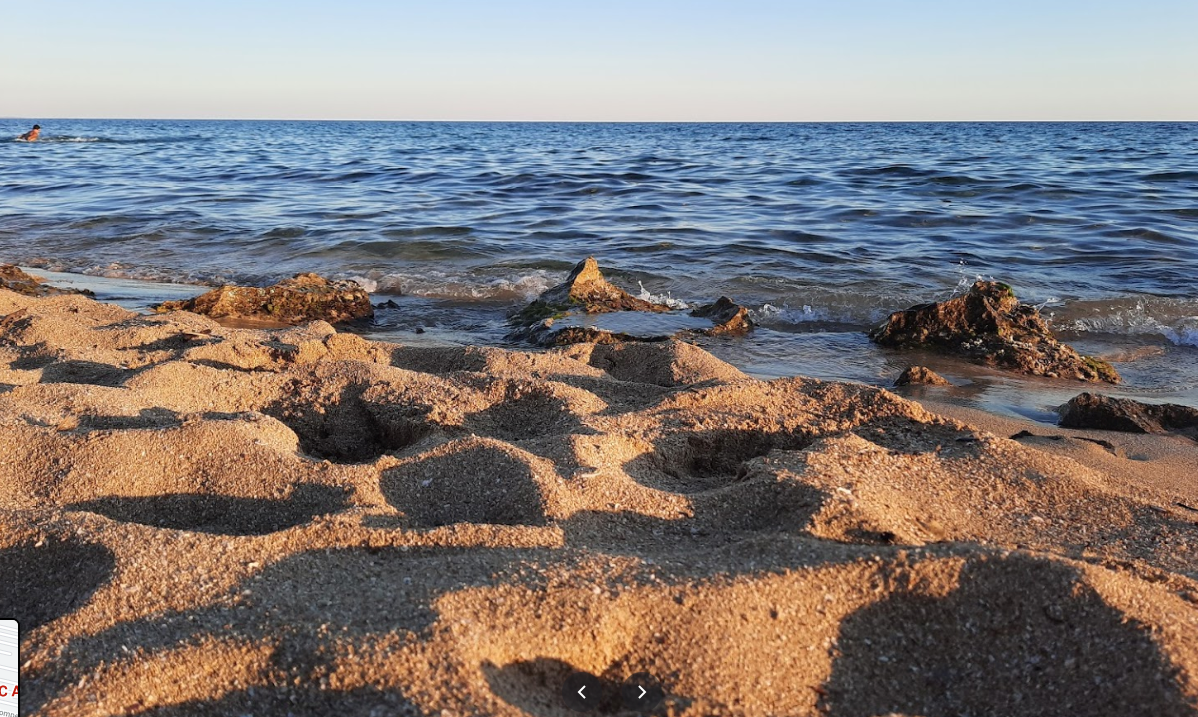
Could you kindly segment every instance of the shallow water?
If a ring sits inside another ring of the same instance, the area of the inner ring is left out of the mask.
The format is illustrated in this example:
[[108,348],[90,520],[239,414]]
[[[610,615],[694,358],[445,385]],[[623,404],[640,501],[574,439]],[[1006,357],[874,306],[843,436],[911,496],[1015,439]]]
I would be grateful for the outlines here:
[[[85,274],[179,282],[269,282],[302,270],[360,279],[376,294],[400,294],[400,309],[380,311],[377,334],[404,340],[503,343],[506,312],[562,278],[573,263],[593,253],[615,281],[631,290],[697,304],[726,294],[751,307],[762,328],[749,338],[707,342],[715,353],[758,375],[806,374],[887,384],[909,359],[868,345],[861,332],[894,309],[950,295],[980,274],[1011,282],[1022,299],[1042,304],[1065,339],[1119,361],[1132,394],[1194,402],[1198,399],[1198,289],[1198,123],[1023,124],[599,124],[91,121],[41,120],[42,142],[0,142],[0,260]],[[0,136],[17,136],[30,123],[0,120]]]

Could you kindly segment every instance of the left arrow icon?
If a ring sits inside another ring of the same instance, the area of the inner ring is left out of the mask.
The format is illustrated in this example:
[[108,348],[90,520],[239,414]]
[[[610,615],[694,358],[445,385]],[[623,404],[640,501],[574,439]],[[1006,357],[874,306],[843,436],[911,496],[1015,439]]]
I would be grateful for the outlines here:
[[598,676],[579,671],[572,673],[566,678],[561,692],[563,701],[568,708],[579,711],[591,711],[599,708],[604,699],[603,684]]

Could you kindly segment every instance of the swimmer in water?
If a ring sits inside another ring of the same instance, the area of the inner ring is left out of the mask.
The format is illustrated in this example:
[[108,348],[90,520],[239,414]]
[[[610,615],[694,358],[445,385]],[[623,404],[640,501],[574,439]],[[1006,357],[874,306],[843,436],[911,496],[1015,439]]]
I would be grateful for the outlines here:
[[25,141],[37,141],[40,133],[40,125],[35,124],[30,131],[20,136],[19,139]]

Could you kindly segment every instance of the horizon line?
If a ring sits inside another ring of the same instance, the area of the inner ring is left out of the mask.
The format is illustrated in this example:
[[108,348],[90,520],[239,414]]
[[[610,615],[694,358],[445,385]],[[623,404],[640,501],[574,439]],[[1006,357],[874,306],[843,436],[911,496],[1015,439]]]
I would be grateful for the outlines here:
[[875,119],[865,120],[843,119],[817,120],[590,120],[566,119],[391,119],[369,118],[299,118],[277,117],[138,117],[132,116],[104,117],[71,116],[40,118],[36,117],[2,116],[0,121],[22,121],[29,122],[89,120],[126,121],[255,122],[317,122],[402,123],[481,123],[530,124],[942,124],[1057,123],[1104,123],[1197,123],[1198,119],[980,119]]

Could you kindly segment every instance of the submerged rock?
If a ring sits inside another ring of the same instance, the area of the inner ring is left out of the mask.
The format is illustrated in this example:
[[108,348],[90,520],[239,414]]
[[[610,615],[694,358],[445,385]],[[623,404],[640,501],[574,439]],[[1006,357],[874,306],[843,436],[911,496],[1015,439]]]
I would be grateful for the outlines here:
[[[734,303],[726,297],[685,314],[668,305],[655,303],[634,296],[605,280],[594,257],[589,257],[573,268],[566,281],[548,290],[510,319],[515,328],[508,337],[544,346],[561,346],[580,343],[613,344],[625,342],[653,342],[698,335],[718,336],[743,334],[751,327],[747,309]],[[671,314],[671,316],[629,322],[623,318],[647,314]],[[603,314],[620,314],[601,325],[585,317]],[[708,319],[712,325],[705,323],[694,318]]]
[[621,311],[640,311],[663,312],[670,311],[670,307],[649,302],[631,295],[607,281],[599,270],[596,260],[591,256],[573,268],[565,282],[547,290],[514,317],[515,322],[528,324],[547,318],[571,312],[591,314]]
[[715,325],[710,329],[702,331],[705,335],[713,336],[726,335],[743,335],[751,329],[753,324],[749,316],[748,309],[731,301],[728,297],[721,297],[715,303],[702,306],[692,311],[692,316],[710,319]]
[[869,332],[870,339],[881,345],[896,348],[931,348],[965,357],[981,363],[1038,376],[1118,383],[1121,377],[1108,362],[1078,354],[1074,349],[1056,339],[1036,308],[1019,302],[1010,286],[996,281],[977,281],[966,294],[946,301],[919,305],[891,314],[886,323]]
[[1059,425],[1063,427],[1105,430],[1139,433],[1162,433],[1177,432],[1198,439],[1198,408],[1174,404],[1148,404],[1129,399],[1116,398],[1087,392],[1077,395],[1059,409]]
[[909,366],[895,381],[894,386],[902,386],[916,384],[940,386],[950,386],[953,384],[927,367],[921,366]]
[[28,274],[15,265],[5,264],[0,264],[0,288],[6,289],[22,295],[38,297],[67,294],[79,294],[89,296],[95,296],[92,292],[86,290],[68,289],[59,288],[48,285],[41,278]]
[[314,273],[304,273],[265,288],[232,286],[223,286],[189,300],[165,302],[154,308],[160,312],[182,310],[217,318],[240,318],[263,319],[288,324],[297,324],[315,320],[322,320],[332,323],[342,323],[373,317],[374,311],[368,293],[355,282],[348,280],[331,281]]
[[555,326],[559,320],[571,316],[627,311],[668,312],[671,307],[652,303],[635,297],[605,280],[594,257],[589,257],[575,266],[564,282],[548,290],[511,318],[516,327],[511,336],[518,339],[527,340],[542,346],[560,346],[577,343],[614,343],[626,340],[639,340],[633,336],[589,327],[569,326]]

